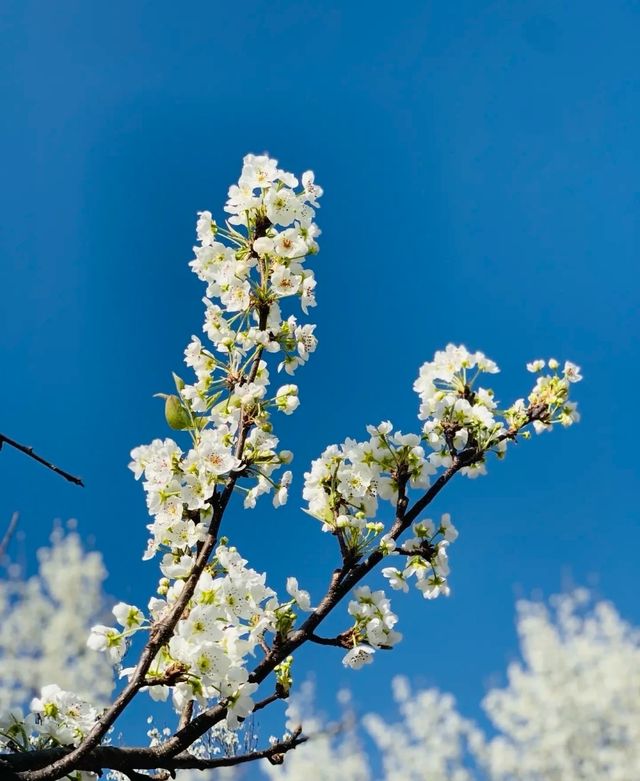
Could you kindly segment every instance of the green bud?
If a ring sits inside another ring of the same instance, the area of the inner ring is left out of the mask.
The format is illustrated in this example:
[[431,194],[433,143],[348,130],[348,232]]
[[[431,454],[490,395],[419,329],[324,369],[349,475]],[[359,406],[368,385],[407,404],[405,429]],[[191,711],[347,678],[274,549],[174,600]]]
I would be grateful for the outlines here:
[[168,424],[173,430],[183,430],[191,428],[191,422],[190,417],[177,396],[173,395],[167,395],[165,402],[165,417]]

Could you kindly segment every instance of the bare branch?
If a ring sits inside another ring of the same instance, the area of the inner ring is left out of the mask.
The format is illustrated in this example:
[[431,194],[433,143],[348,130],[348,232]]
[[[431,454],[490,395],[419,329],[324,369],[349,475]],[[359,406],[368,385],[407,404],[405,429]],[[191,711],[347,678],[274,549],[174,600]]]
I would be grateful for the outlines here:
[[255,713],[263,709],[274,702],[281,699],[285,699],[288,695],[281,691],[276,691],[276,692],[255,704],[252,710],[252,713]]
[[319,636],[313,633],[309,634],[308,639],[309,641],[320,645],[342,647],[348,647],[348,641],[347,639],[350,632],[346,632],[332,638],[328,638]]
[[84,486],[83,481],[79,478],[62,469],[35,453],[32,447],[23,445],[3,434],[0,434],[0,450],[5,443],[10,446],[16,449],[43,465],[47,468],[75,485]]

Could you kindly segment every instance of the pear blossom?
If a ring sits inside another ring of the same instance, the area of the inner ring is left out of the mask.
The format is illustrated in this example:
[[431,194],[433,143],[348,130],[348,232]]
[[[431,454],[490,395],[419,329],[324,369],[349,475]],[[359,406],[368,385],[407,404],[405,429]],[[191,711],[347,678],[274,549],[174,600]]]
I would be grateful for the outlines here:
[[365,644],[361,644],[355,646],[349,650],[342,660],[344,666],[356,670],[360,669],[364,665],[369,664],[373,662],[373,657],[375,653],[375,649]]
[[34,697],[30,704],[31,711],[39,716],[36,729],[40,734],[50,738],[60,745],[77,745],[93,726],[97,718],[97,711],[89,704],[71,692],[64,691],[56,683],[42,687],[40,697]]
[[94,651],[105,652],[109,661],[113,664],[117,664],[122,658],[126,650],[126,646],[124,636],[115,628],[103,625],[96,625],[91,628],[90,634],[87,640],[87,647]]
[[306,612],[311,611],[311,602],[309,592],[306,591],[299,588],[298,581],[295,577],[288,577],[286,587],[287,592],[291,595],[300,609]]
[[[307,641],[347,649],[342,665],[357,670],[401,641],[397,617],[386,594],[362,581],[388,556],[395,564],[381,569],[392,590],[406,592],[412,580],[427,601],[450,593],[449,548],[459,535],[446,512],[438,522],[421,517],[427,505],[457,472],[472,478],[486,473],[489,454],[501,460],[514,440],[559,425],[567,428],[580,418],[570,388],[582,378],[578,365],[553,359],[527,365],[537,378],[529,395],[504,408],[485,379],[499,372],[496,362],[481,353],[451,343],[422,365],[413,387],[419,398],[417,430],[399,431],[387,420],[366,427],[366,436],[327,446],[304,475],[303,498],[307,514],[335,539],[340,558],[327,592],[316,609],[294,575],[287,579],[284,600],[268,585],[267,573],[252,569],[233,544],[234,527],[222,516],[238,494],[248,510],[269,493],[276,508],[286,504],[292,482],[291,451],[282,449],[276,429],[277,411],[293,415],[300,403],[298,387],[290,382],[271,390],[273,368],[292,376],[310,360],[317,347],[316,326],[305,319],[316,302],[314,264],[320,230],[313,220],[323,191],[309,170],[299,179],[266,154],[245,156],[238,182],[229,188],[225,220],[217,222],[210,211],[198,212],[191,270],[204,285],[202,336],[193,335],[184,351],[185,378],[173,373],[175,392],[163,393],[165,421],[176,437],[156,440],[132,449],[130,468],[143,487],[150,519],[144,561],[158,557],[161,578],[145,610],[122,601],[112,611],[119,628],[96,622],[85,645],[120,670],[124,688],[114,706],[102,714],[80,694],[47,684],[31,704],[32,745],[78,745],[91,732],[80,752],[61,754],[54,771],[60,776],[72,771],[76,758],[105,741],[122,705],[141,690],[153,701],[171,701],[180,725],[172,741],[192,731],[201,750],[211,729],[223,722],[228,735],[239,730],[249,715],[291,691],[293,653]],[[323,638],[312,631],[346,595],[349,627],[332,638]],[[275,676],[275,694],[256,702],[257,690],[268,675]],[[299,729],[283,740],[284,749],[296,747]],[[147,646],[136,663],[129,658],[144,638]],[[156,729],[151,738],[158,746],[165,734]],[[48,771],[37,769],[29,777],[44,778]]]

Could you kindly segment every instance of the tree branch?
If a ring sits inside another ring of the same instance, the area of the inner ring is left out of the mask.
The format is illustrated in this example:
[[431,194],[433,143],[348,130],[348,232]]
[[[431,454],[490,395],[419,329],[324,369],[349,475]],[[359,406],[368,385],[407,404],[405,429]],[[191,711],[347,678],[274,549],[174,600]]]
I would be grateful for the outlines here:
[[181,729],[187,725],[190,722],[193,715],[194,705],[194,700],[189,700],[185,705],[181,713],[177,729]]
[[84,486],[83,481],[79,478],[62,469],[35,453],[32,447],[23,445],[3,434],[0,434],[0,450],[5,443],[10,446],[18,450],[36,461],[55,473],[61,476],[66,480],[80,486]]
[[[239,765],[266,758],[278,765],[287,752],[306,742],[309,738],[298,728],[293,734],[267,748],[236,756],[209,758],[198,757],[187,752],[182,752],[174,756],[163,755],[159,750],[162,746],[150,747],[121,748],[110,746],[100,746],[81,756],[74,765],[74,769],[100,773],[105,769],[117,770],[130,776],[138,770],[153,770],[158,769],[172,771],[184,769],[198,769],[202,770]],[[0,766],[3,774],[1,778],[13,781],[32,777],[29,768],[43,768],[47,769],[71,754],[67,748],[56,748],[15,754],[5,754],[0,756]]]
[[[155,624],[137,667],[129,683],[79,746],[61,755],[48,766],[32,764],[21,777],[25,781],[54,781],[73,769],[94,769],[85,767],[89,757],[93,761],[104,752],[126,752],[132,750],[98,746],[99,742],[139,689],[146,684],[145,676],[158,651],[170,638],[184,610],[188,604],[215,545],[223,515],[241,471],[231,474],[221,494],[214,494],[212,505],[214,510],[207,538],[200,549],[193,569],[178,599],[167,616]],[[298,629],[276,643],[249,676],[250,682],[260,684],[288,656],[307,641],[318,642],[325,645],[339,645],[339,639],[318,638],[314,630],[342,600],[384,557],[384,553],[377,548],[360,564],[350,557],[334,572],[326,594],[318,606]],[[195,758],[184,752],[202,735],[226,716],[226,701],[222,701],[191,719],[181,718],[177,732],[166,742],[152,749],[137,750],[139,760],[152,763],[128,766],[146,769],[160,768],[172,770],[189,767],[205,769],[242,763],[261,758],[272,758],[281,753],[275,747],[259,752],[251,752],[241,757],[206,760]],[[396,541],[433,500],[458,471],[484,457],[487,449],[469,448],[456,454],[449,468],[441,474],[425,494],[408,510],[406,493],[402,484],[396,507],[396,516],[388,535]],[[242,413],[236,446],[237,457],[241,458],[252,420]],[[533,408],[527,414],[527,423],[507,431],[497,440],[514,439],[521,428],[544,414],[544,410]],[[255,379],[263,348],[257,348],[248,380]],[[258,703],[254,710],[259,710],[279,698],[273,695]],[[104,764],[113,769],[121,769],[113,764]],[[41,752],[30,752],[34,758]],[[280,749],[289,744],[276,744]]]
[[277,691],[260,701],[255,704],[252,710],[252,713],[255,713],[263,709],[274,702],[278,700],[286,698],[287,695],[282,692]]
[[346,637],[351,632],[346,632],[332,638],[321,637],[313,633],[309,633],[308,640],[311,642],[321,645],[339,647],[348,647],[345,643]]

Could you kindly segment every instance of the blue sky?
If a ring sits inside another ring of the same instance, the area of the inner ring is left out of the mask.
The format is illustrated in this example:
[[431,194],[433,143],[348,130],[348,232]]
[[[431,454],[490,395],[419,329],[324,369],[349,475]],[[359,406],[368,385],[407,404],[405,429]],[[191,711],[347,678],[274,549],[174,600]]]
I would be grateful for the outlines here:
[[[637,370],[639,157],[636,131],[640,113],[637,42],[640,34],[640,8],[636,2],[405,2],[390,9],[387,3],[279,1],[179,6],[169,2],[54,3],[6,0],[0,13],[2,212],[0,251],[2,381],[0,431],[28,443],[86,480],[86,489],[75,488],[5,448],[0,455],[0,517],[19,509],[29,550],[45,542],[53,519],[75,517],[107,561],[110,593],[129,601],[145,602],[158,571],[141,561],[147,520],[142,491],[126,468],[131,447],[168,434],[155,393],[171,387],[170,370],[180,370],[183,348],[202,323],[201,285],[188,269],[197,210],[219,213],[245,153],[269,151],[288,170],[314,169],[326,195],[317,219],[323,231],[317,264],[319,350],[298,378],[304,405],[281,425],[282,441],[296,452],[297,490],[305,467],[328,443],[363,434],[365,424],[390,417],[404,431],[416,426],[417,399],[410,388],[420,364],[450,340],[484,351],[504,369],[494,385],[501,400],[525,395],[531,380],[523,364],[534,357],[570,358],[583,367],[585,381],[577,389],[583,424],[518,446],[482,480],[451,484],[432,509],[451,512],[462,533],[452,550],[452,598],[431,604],[417,594],[393,599],[406,639],[359,674],[342,670],[339,652],[317,648],[299,656],[300,673],[321,665],[322,702],[341,685],[350,685],[362,707],[388,710],[388,682],[394,671],[453,692],[468,715],[478,715],[478,701],[516,652],[513,599],[585,583],[615,602],[626,617],[640,622],[637,600],[638,488],[633,427]],[[331,542],[300,510],[295,490],[287,510],[233,511],[228,534],[279,589],[295,573],[317,599],[337,556]]]

